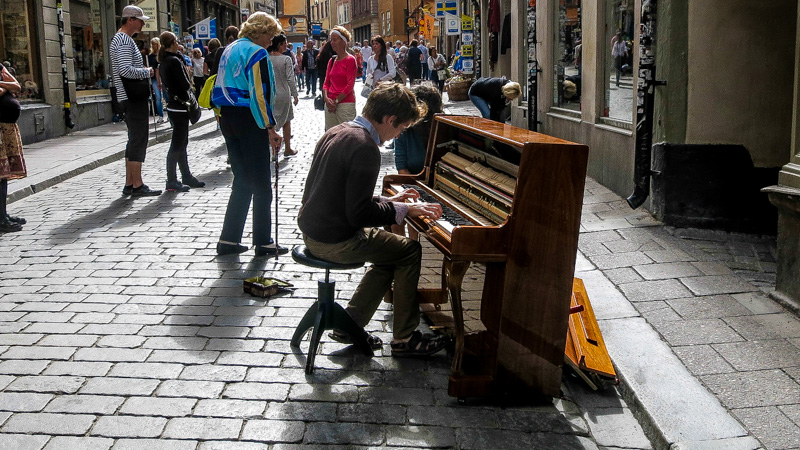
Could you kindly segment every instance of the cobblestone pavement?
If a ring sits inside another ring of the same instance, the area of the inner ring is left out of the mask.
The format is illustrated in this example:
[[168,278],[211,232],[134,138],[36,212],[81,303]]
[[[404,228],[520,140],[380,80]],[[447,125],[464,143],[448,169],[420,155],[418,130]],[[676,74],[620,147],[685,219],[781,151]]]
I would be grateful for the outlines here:
[[[394,360],[386,348],[371,360],[324,337],[314,376],[304,375],[305,354],[288,346],[295,325],[314,300],[319,273],[294,263],[288,255],[275,260],[254,257],[251,251],[241,255],[217,257],[215,251],[231,183],[223,140],[213,123],[194,131],[189,145],[190,163],[196,176],[207,183],[206,188],[152,198],[129,199],[120,196],[124,171],[121,161],[98,168],[12,203],[11,210],[29,221],[22,232],[0,236],[0,449],[242,449],[339,448],[570,449],[644,449],[652,447],[616,387],[600,393],[588,392],[580,382],[565,376],[564,397],[543,405],[502,408],[476,400],[462,406],[446,394],[450,358],[442,353],[426,360]],[[311,98],[302,98],[293,123],[296,157],[280,162],[278,242],[287,246],[301,243],[295,221],[314,144],[322,132],[321,113],[313,111]],[[298,288],[291,295],[264,300],[242,294],[242,279],[266,273],[290,281]],[[166,143],[151,147],[144,168],[144,178],[153,188],[162,188]],[[336,274],[338,300],[348,299],[364,270]],[[383,305],[368,328],[389,342],[391,311]],[[425,278],[434,280],[438,257],[427,248]],[[468,295],[477,289],[481,271],[477,267],[469,275]],[[392,151],[382,150],[385,174],[393,170]]]

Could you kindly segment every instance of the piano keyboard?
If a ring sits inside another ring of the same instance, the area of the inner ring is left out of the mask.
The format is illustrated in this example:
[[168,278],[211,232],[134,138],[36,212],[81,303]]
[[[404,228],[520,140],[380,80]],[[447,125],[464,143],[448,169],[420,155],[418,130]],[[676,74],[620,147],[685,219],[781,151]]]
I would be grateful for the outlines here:
[[449,233],[452,233],[453,228],[456,226],[467,226],[474,225],[473,222],[459,214],[459,213],[448,206],[440,203],[440,201],[428,193],[417,189],[416,186],[406,184],[401,186],[405,189],[413,189],[420,194],[420,199],[422,202],[438,204],[442,205],[442,217],[435,222]]

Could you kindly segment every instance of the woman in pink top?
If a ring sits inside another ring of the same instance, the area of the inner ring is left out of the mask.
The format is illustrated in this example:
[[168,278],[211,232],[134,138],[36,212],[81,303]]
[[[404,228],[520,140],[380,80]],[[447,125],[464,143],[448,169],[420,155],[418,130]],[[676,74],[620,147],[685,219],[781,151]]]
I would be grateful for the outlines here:
[[354,120],[356,116],[354,85],[357,72],[357,63],[355,57],[347,53],[347,46],[351,37],[350,33],[343,27],[336,25],[330,33],[330,41],[332,49],[336,54],[336,58],[332,58],[328,64],[326,77],[323,86],[323,97],[326,103],[325,116],[325,130],[342,123]]

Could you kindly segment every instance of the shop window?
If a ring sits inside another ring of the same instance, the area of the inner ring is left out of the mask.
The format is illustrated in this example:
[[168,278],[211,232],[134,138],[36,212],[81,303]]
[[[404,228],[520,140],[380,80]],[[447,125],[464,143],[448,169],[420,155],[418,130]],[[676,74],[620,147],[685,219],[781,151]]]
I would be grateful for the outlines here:
[[605,100],[602,115],[610,119],[631,123],[634,106],[633,47],[635,21],[633,0],[609,0],[605,14],[606,24],[605,29],[604,52],[604,82]]
[[581,40],[581,0],[560,0],[555,16],[555,28],[556,32],[554,54],[554,106],[575,110],[580,110],[582,49]]
[[70,3],[71,30],[75,71],[75,78],[76,90],[79,96],[103,93],[109,86],[106,70],[106,61],[104,56],[103,21],[100,4],[100,0],[90,0],[86,1],[74,0]]
[[41,100],[43,97],[39,56],[37,45],[39,41],[36,35],[35,9],[33,0],[0,0],[0,54],[3,62],[9,62],[12,72],[23,87],[22,91],[16,97],[21,101]]

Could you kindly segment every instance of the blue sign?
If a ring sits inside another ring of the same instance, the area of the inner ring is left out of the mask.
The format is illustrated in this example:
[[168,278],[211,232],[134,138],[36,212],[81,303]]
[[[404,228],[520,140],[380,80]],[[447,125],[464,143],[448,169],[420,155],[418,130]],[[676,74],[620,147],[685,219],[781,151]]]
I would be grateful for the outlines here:
[[443,17],[447,14],[457,15],[457,0],[436,0],[436,17]]
[[210,34],[212,38],[216,38],[217,36],[216,18],[212,18],[210,22]]
[[311,27],[312,35],[314,36],[318,36],[321,34],[322,30],[322,24],[318,23],[313,23]]

